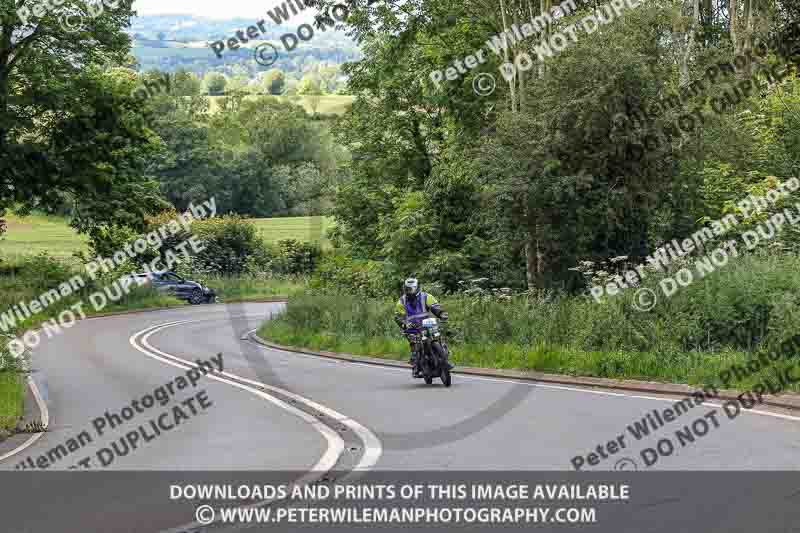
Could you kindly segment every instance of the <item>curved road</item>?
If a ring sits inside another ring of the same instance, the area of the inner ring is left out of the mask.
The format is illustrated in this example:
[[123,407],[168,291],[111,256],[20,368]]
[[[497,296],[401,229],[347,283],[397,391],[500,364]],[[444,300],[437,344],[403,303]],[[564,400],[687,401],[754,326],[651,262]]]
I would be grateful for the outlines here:
[[[187,418],[126,455],[117,454],[105,470],[283,470],[306,474],[312,480],[330,470],[571,470],[580,455],[583,469],[696,470],[797,470],[799,417],[763,412],[744,412],[734,420],[707,404],[697,406],[638,442],[626,427],[650,413],[672,408],[679,399],[509,381],[456,374],[450,390],[411,379],[409,370],[343,362],[275,350],[255,344],[247,335],[283,306],[263,303],[194,307],[81,321],[58,337],[44,342],[33,356],[34,378],[49,410],[50,430],[27,449],[0,462],[0,469],[18,469],[26,458],[36,459],[87,430],[93,441],[52,462],[47,471],[68,469],[86,456],[96,458],[97,451],[164,411],[203,390],[210,405],[201,409],[194,400],[194,413],[183,403]],[[222,352],[225,369],[199,379],[196,386],[177,391],[165,406],[155,405],[98,438],[92,422],[107,411],[115,413],[163,385],[185,375],[196,360],[208,360]],[[666,436],[677,444],[674,453],[646,469],[640,452]],[[695,441],[678,446],[675,431],[694,423]],[[26,439],[19,435],[0,445],[0,457]],[[595,451],[600,445],[607,459]]]

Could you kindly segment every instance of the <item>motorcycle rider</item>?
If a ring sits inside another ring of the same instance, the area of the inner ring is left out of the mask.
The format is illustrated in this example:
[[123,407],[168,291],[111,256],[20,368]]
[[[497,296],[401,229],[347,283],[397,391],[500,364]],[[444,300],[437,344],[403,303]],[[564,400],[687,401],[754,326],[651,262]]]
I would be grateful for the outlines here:
[[[414,325],[420,323],[432,313],[441,320],[448,320],[448,315],[433,295],[420,291],[418,279],[412,277],[405,280],[403,287],[403,294],[396,305],[395,321],[404,333],[420,331]],[[409,340],[411,355],[412,374],[415,378],[422,377],[419,362],[414,343]],[[452,370],[452,365],[448,363]]]

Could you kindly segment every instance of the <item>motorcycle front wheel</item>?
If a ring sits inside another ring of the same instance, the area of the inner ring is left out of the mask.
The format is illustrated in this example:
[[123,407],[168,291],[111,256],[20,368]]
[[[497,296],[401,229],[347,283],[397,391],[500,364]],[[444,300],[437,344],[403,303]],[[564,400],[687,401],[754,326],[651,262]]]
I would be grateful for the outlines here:
[[428,385],[431,385],[433,381],[434,373],[432,366],[432,362],[430,353],[425,344],[420,346],[420,357],[422,358],[422,362],[421,367],[425,383]]
[[446,367],[442,369],[441,374],[441,380],[445,387],[450,387],[452,383],[450,370]]
[[450,370],[447,364],[447,356],[440,343],[434,342],[432,345],[432,349],[437,360],[437,363],[440,368],[440,377],[445,387],[450,387],[452,383]]

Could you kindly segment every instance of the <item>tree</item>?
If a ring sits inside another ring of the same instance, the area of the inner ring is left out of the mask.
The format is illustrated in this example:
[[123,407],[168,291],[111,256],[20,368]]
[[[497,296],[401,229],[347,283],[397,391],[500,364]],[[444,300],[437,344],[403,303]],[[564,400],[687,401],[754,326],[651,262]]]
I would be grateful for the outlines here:
[[329,67],[320,67],[318,73],[320,81],[320,86],[321,90],[328,94],[331,94],[337,92],[337,78],[339,75],[339,68],[336,66],[331,66]]
[[297,90],[297,94],[300,96],[304,96],[309,103],[313,113],[316,115],[323,92],[321,89],[319,80],[306,76],[300,83]]
[[287,85],[286,77],[281,70],[273,68],[261,75],[260,84],[264,93],[274,95],[281,95],[285,92]]
[[153,119],[151,125],[166,146],[164,153],[154,161],[153,173],[157,176],[164,194],[180,210],[192,202],[215,196],[220,213],[234,212],[246,215],[263,217],[290,214],[318,214],[329,205],[333,177],[337,176],[335,159],[342,156],[333,150],[327,129],[311,119],[303,108],[267,97],[250,100],[240,95],[220,97],[217,101],[217,110],[211,115],[184,105],[186,98],[170,96],[148,100],[147,107],[152,107]]
[[182,96],[199,96],[202,92],[202,82],[195,73],[179,68],[173,76],[174,94]]
[[204,78],[204,85],[206,93],[211,96],[217,96],[225,94],[226,85],[228,81],[224,74],[215,72],[209,72]]
[[[58,6],[53,5],[40,17],[25,14],[24,3],[0,0],[0,19],[0,211],[15,204],[26,210],[33,208],[56,210],[66,200],[75,205],[73,225],[86,233],[102,225],[140,224],[144,214],[158,209],[163,203],[158,197],[156,184],[146,177],[144,162],[158,147],[142,120],[138,102],[131,94],[135,86],[135,76],[125,77],[113,72],[104,72],[109,66],[126,64],[131,40],[124,31],[132,14],[131,0],[124,0],[105,6],[102,15],[95,17],[88,2],[66,0]],[[71,21],[92,20],[71,32],[61,23],[67,15]]]
[[228,80],[225,86],[225,92],[231,94],[236,93],[249,94],[251,90],[249,77],[241,75],[237,75],[228,79]]
[[[368,0],[349,2],[348,30],[362,41],[363,59],[341,67],[356,102],[335,130],[337,139],[354,154],[347,167],[354,179],[338,190],[335,209],[338,234],[352,254],[403,269],[436,272],[435,265],[451,265],[455,271],[520,281],[529,288],[576,288],[580,282],[569,270],[579,259],[602,260],[624,255],[635,261],[670,239],[683,237],[703,215],[704,183],[726,192],[746,193],[731,178],[730,166],[746,172],[754,167],[790,169],[793,156],[779,143],[754,142],[754,137],[795,139],[766,125],[787,120],[743,104],[756,116],[741,114],[756,123],[750,125],[706,117],[701,129],[676,132],[677,119],[708,104],[705,97],[720,94],[727,81],[715,83],[710,94],[685,95],[686,84],[702,77],[708,66],[731,59],[730,50],[747,51],[754,33],[785,32],[767,24],[772,2],[708,0],[661,3],[643,2],[592,33],[579,28],[575,40],[565,36],[567,28],[593,12],[598,3],[580,4],[574,15],[554,16],[528,39],[509,39],[509,48],[485,55],[487,60],[456,80],[431,81],[430,74],[456,64],[497,36],[555,9],[553,0],[425,0],[369,6]],[[532,57],[537,67],[516,73],[486,96],[475,95],[473,84],[477,75],[499,76],[498,67],[523,52]],[[567,44],[545,62],[538,61],[535,45],[559,31]],[[660,109],[647,124],[618,125],[616,118],[651,108]],[[337,0],[314,0],[324,18]],[[794,3],[774,3],[780,14],[795,13]],[[498,251],[503,260],[494,263],[480,248]],[[681,105],[661,106],[665,98],[677,98]],[[298,93],[308,93],[310,83],[305,78]],[[658,137],[655,148],[648,141],[651,134]],[[717,209],[722,201],[708,193]]]

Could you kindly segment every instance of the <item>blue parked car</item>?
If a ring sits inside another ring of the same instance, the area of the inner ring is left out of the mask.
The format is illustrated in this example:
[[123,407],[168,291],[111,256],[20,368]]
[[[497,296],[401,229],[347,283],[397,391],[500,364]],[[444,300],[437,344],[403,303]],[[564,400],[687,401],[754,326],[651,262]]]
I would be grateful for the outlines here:
[[149,272],[151,273],[132,274],[129,279],[129,283],[136,283],[140,286],[145,285],[151,285],[158,290],[169,293],[179,299],[185,300],[192,304],[212,303],[217,301],[216,292],[203,284],[198,282],[185,279],[172,272]]

